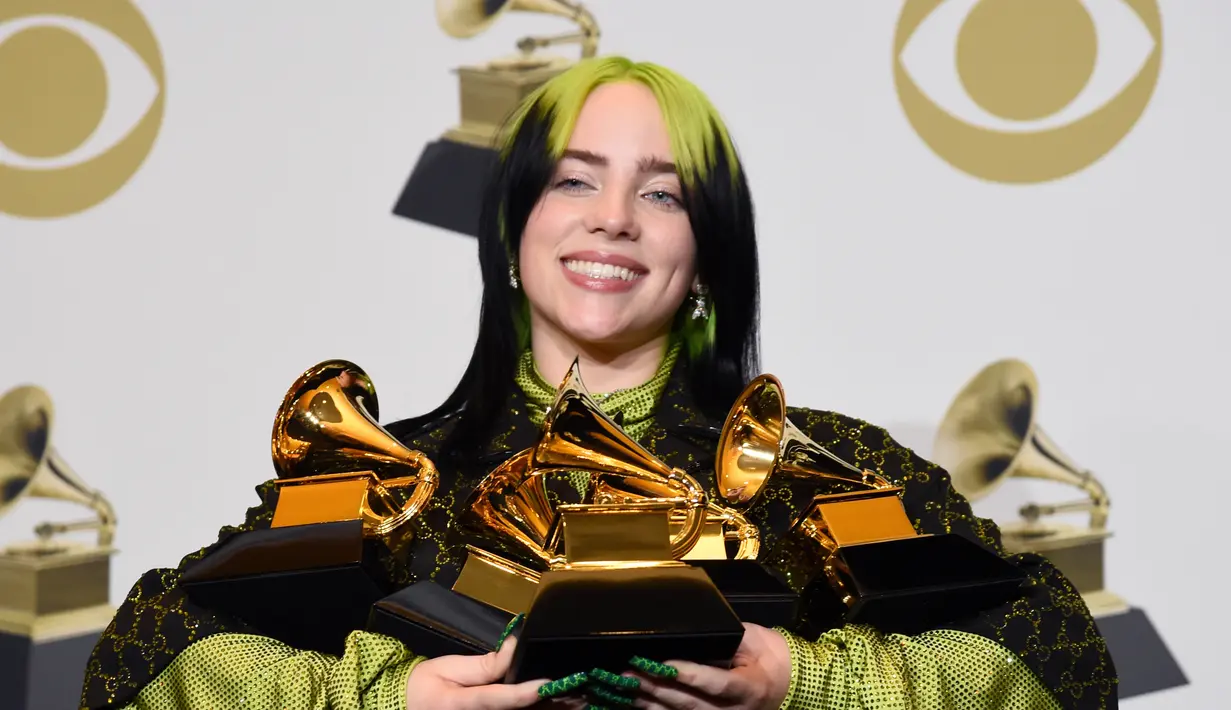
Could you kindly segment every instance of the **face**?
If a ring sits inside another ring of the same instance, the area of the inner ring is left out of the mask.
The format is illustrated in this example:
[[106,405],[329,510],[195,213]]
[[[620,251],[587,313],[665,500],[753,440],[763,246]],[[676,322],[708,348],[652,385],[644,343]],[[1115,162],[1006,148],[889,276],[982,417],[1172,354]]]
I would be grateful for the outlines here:
[[534,337],[564,336],[579,346],[634,348],[668,332],[674,316],[693,285],[695,243],[672,158],[669,137],[654,94],[641,84],[629,82],[602,85],[591,93],[578,118],[567,149],[545,191],[528,220],[521,241],[518,266],[523,287],[531,306],[531,325]]

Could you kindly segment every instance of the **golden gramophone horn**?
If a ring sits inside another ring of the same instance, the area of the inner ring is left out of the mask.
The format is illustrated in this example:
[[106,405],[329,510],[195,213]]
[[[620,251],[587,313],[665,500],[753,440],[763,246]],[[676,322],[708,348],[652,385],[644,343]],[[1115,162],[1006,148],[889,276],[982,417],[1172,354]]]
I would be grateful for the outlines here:
[[763,494],[770,483],[778,478],[842,482],[868,489],[889,489],[893,485],[873,472],[860,470],[839,458],[803,434],[788,418],[781,382],[775,376],[763,374],[749,383],[730,411],[719,440],[716,467],[717,482],[720,494],[732,505],[748,506]]
[[[575,360],[545,416],[539,441],[496,468],[476,488],[467,501],[459,521],[462,532],[472,543],[453,590],[514,614],[528,610],[542,575],[574,568],[615,569],[632,565],[679,565],[701,538],[707,522],[732,512],[710,504],[700,483],[683,471],[667,465],[636,442],[602,410],[583,385]],[[581,505],[554,505],[548,496],[547,479],[555,475],[574,477],[577,473],[590,478]],[[746,554],[759,543],[755,528],[736,513],[729,518],[747,524],[735,532]]]
[[93,520],[69,523],[44,523],[35,528],[39,537],[45,540],[58,533],[84,529],[98,529],[97,545],[101,548],[110,548],[117,523],[113,508],[100,492],[89,487],[60,457],[53,446],[51,437],[54,421],[54,411],[51,399],[42,388],[27,385],[10,390],[0,401],[0,515],[24,497],[67,501],[93,509],[97,517]]
[[[1021,584],[1021,571],[974,541],[957,534],[921,534],[916,531],[900,497],[904,490],[872,471],[855,468],[805,435],[789,420],[781,382],[768,374],[753,379],[733,405],[722,430],[717,453],[716,476],[720,492],[731,505],[745,506],[773,496],[769,490],[776,486],[811,487],[812,500],[801,510],[765,560],[785,571],[792,586],[800,591],[812,623],[823,629],[839,623],[866,623],[883,628],[906,629],[950,608],[979,608],[1000,603]],[[911,560],[944,558],[944,565],[912,567]]]
[[505,12],[528,12],[554,15],[568,18],[578,24],[581,32],[547,38],[526,37],[518,42],[518,48],[524,53],[528,54],[538,47],[575,41],[582,45],[582,58],[595,56],[599,34],[597,25],[592,16],[581,4],[570,0],[437,0],[436,9],[438,24],[450,36],[458,38],[469,38],[484,32]]
[[521,548],[517,560],[534,566],[561,562],[556,509],[548,502],[545,478],[552,474],[589,473],[592,482],[586,503],[599,505],[654,501],[669,503],[682,514],[678,533],[671,538],[671,553],[676,560],[686,555],[700,538],[707,514],[707,497],[699,483],[684,472],[667,465],[637,443],[604,413],[583,385],[576,361],[559,388],[553,405],[547,410],[538,444],[519,453],[489,474],[472,493],[462,520],[463,527],[479,537],[495,539],[503,548]]
[[764,496],[772,486],[789,485],[793,481],[808,484],[841,483],[851,490],[844,493],[820,493],[790,526],[795,544],[811,541],[801,549],[814,550],[819,568],[843,605],[853,606],[858,600],[839,553],[844,546],[910,538],[917,535],[897,495],[901,490],[879,475],[853,467],[805,435],[789,420],[781,382],[773,375],[763,374],[750,381],[729,412],[718,443],[715,471],[719,493],[732,505],[745,508]]
[[[273,459],[279,475],[279,501],[272,526],[279,527],[348,518],[359,505],[366,535],[382,538],[407,523],[425,508],[439,483],[439,474],[427,455],[404,446],[378,423],[379,411],[375,389],[369,377],[359,366],[344,360],[328,360],[305,371],[288,390],[275,418],[271,443]],[[400,505],[390,491],[408,486],[412,489],[405,503]]]
[[[589,502],[600,505],[653,499],[671,503],[684,517],[680,530],[671,540],[672,557],[679,559],[686,555],[700,539],[707,512],[707,497],[698,481],[681,470],[668,466],[631,438],[617,423],[604,413],[583,385],[576,360],[558,391],[554,403],[546,414],[539,443],[533,448],[529,464],[534,469],[590,473],[593,484]],[[608,504],[593,500],[597,489],[603,490],[608,497]],[[628,494],[630,501],[618,501],[614,498],[622,493]]]
[[941,423],[934,444],[932,459],[949,472],[955,489],[969,500],[975,501],[989,494],[1010,478],[1030,478],[1051,481],[1076,487],[1087,493],[1087,500],[1053,505],[1028,504],[1020,512],[1031,524],[1042,516],[1065,512],[1090,511],[1089,529],[1100,530],[1106,527],[1110,501],[1103,487],[1092,474],[1072,461],[1040,427],[1037,420],[1039,387],[1035,374],[1026,363],[1008,358],[989,365],[971,379],[955,398]]

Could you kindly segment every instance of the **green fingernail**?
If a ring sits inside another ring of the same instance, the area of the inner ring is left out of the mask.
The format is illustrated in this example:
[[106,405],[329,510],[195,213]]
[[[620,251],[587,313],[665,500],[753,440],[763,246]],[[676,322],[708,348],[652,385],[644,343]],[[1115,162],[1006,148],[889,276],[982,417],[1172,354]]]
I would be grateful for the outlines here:
[[604,701],[618,705],[631,706],[634,702],[633,698],[622,695],[608,688],[598,685],[590,684],[587,689],[589,693]]
[[546,683],[538,688],[538,695],[542,698],[554,697],[572,692],[585,684],[588,679],[588,674],[584,672],[579,672],[569,676]]
[[678,670],[670,665],[644,658],[639,656],[636,656],[629,660],[630,665],[637,669],[652,675],[669,679],[675,679],[678,675]]
[[526,618],[526,614],[519,614],[510,619],[505,627],[505,629],[500,636],[500,640],[496,642],[496,650],[500,651],[501,646],[505,645],[505,640],[517,627],[517,625],[522,623],[522,619]]
[[636,689],[640,687],[640,682],[637,678],[624,676],[600,668],[596,668],[589,671],[589,676],[593,679],[624,689]]
[[496,648],[497,652],[501,648],[504,642],[524,617],[524,613],[515,616],[510,621],[499,638]]

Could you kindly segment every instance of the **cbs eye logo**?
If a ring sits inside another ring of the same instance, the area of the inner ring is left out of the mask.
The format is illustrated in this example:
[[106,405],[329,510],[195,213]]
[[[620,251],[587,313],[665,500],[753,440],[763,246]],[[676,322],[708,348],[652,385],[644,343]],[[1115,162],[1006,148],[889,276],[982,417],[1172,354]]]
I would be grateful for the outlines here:
[[914,130],[935,153],[956,168],[974,176],[1003,183],[1035,183],[1058,179],[1088,167],[1114,148],[1133,128],[1152,96],[1160,72],[1162,35],[1157,0],[907,0],[900,14],[894,42],[894,78],[901,105]]
[[0,212],[27,218],[61,217],[94,207],[120,189],[144,162],[159,132],[164,110],[164,71],[158,44],[148,24],[130,0],[3,0],[0,4]]

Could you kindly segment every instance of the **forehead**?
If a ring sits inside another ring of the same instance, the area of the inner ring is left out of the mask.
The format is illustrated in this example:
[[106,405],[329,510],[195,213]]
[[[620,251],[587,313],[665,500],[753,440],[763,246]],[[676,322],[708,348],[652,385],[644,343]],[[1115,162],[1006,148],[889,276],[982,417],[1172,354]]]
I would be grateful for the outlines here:
[[672,158],[669,134],[656,98],[649,88],[638,82],[618,82],[599,86],[591,92],[578,116],[568,147],[575,150],[584,150],[616,157],[623,156],[638,158],[651,156],[667,159]]

